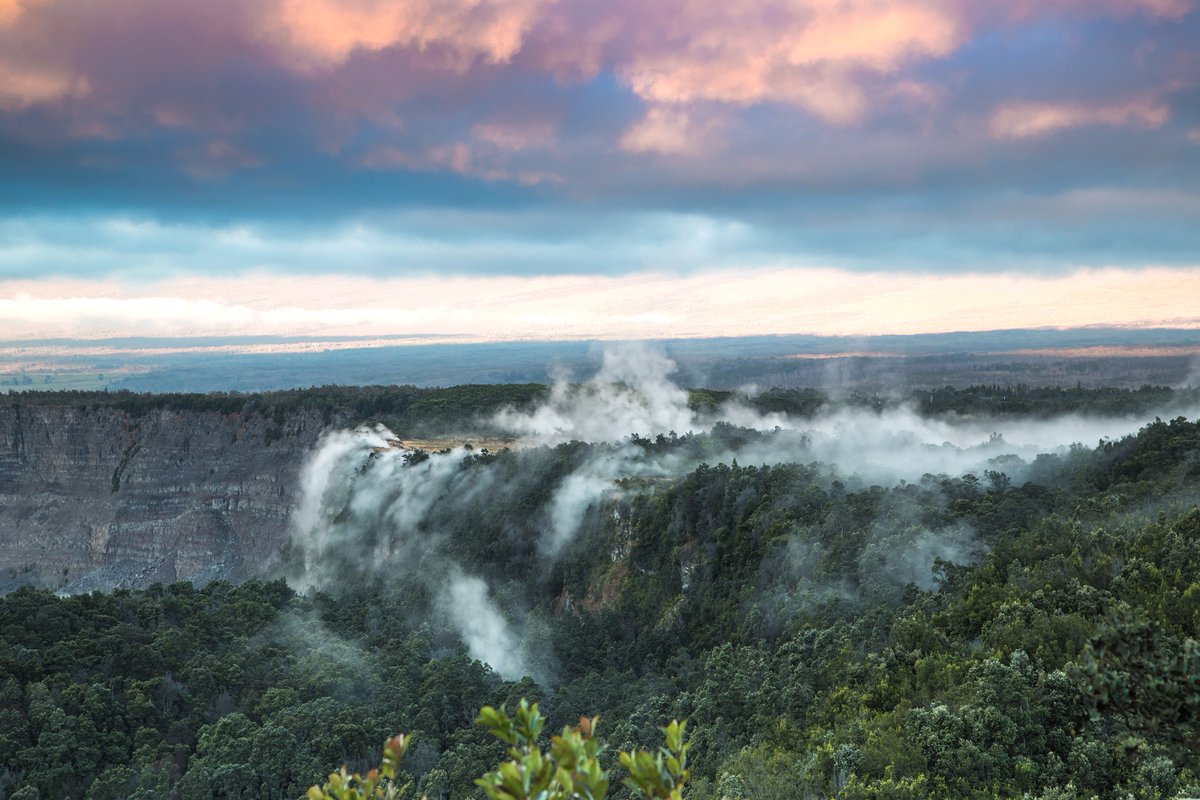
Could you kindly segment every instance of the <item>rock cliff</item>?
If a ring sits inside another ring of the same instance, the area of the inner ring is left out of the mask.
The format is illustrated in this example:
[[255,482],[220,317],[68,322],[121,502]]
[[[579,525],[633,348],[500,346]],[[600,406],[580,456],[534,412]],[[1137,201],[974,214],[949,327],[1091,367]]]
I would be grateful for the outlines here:
[[341,415],[301,409],[284,415],[160,409],[134,413],[105,407],[0,405],[0,593],[28,583],[71,593],[189,579],[200,582],[221,578],[235,580],[261,573],[286,540],[290,514],[298,492],[298,476],[306,455],[326,428],[346,423]]

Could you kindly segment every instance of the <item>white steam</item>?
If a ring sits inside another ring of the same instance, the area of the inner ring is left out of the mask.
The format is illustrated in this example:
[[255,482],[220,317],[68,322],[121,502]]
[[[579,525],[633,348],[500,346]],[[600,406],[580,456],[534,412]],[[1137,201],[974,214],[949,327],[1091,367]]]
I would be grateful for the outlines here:
[[550,444],[574,440],[589,442],[615,442],[634,434],[649,435],[674,430],[680,433],[696,429],[698,424],[695,414],[688,408],[688,393],[669,379],[677,367],[662,351],[640,344],[622,344],[605,349],[601,368],[594,377],[582,384],[572,384],[564,376],[556,381],[546,402],[528,414],[509,409],[497,415],[496,424],[504,430],[533,441]]
[[439,598],[461,635],[472,657],[488,664],[502,677],[514,679],[527,674],[523,650],[509,628],[508,623],[490,599],[487,585],[482,579],[456,572],[450,578]]
[[[625,442],[631,434],[652,438],[660,434],[710,431],[719,422],[771,434],[754,442],[706,455],[707,460],[755,465],[821,462],[850,483],[892,485],[928,474],[960,475],[994,470],[1020,481],[1032,460],[1042,453],[1063,453],[1076,444],[1091,446],[1133,433],[1149,421],[1143,414],[1105,417],[1071,414],[1048,418],[947,415],[927,418],[910,405],[891,406],[879,411],[845,405],[827,409],[810,418],[793,418],[781,413],[761,413],[740,400],[728,403],[712,412],[700,413],[689,407],[687,392],[669,379],[676,366],[662,351],[638,343],[606,349],[599,372],[580,385],[557,379],[546,402],[529,412],[507,409],[494,417],[494,425],[530,444],[555,444],[575,440],[591,442]],[[559,484],[551,501],[541,551],[551,558],[562,552],[574,537],[589,507],[613,491],[619,478],[650,475],[679,476],[696,467],[698,461],[672,454],[653,457],[637,446],[598,450],[596,456]]]
[[434,454],[413,464],[413,453],[390,446],[396,439],[383,425],[327,435],[302,471],[303,498],[293,521],[291,545],[301,567],[292,582],[301,590],[334,585],[349,573],[383,573],[400,568],[423,581],[439,610],[459,634],[471,655],[486,663],[505,679],[517,679],[527,674],[520,638],[513,632],[503,614],[488,596],[488,587],[482,579],[466,574],[454,559],[442,552],[446,536],[436,527],[437,507],[449,498],[469,496],[485,487],[487,477],[466,476],[460,467],[465,450]]
[[936,587],[934,568],[939,561],[955,564],[974,563],[987,554],[987,548],[976,540],[974,532],[965,524],[960,522],[937,530],[917,526],[899,527],[877,524],[860,556],[858,565],[860,574],[873,576],[897,589],[911,582],[923,590],[930,590]]
[[[598,372],[583,384],[557,380],[545,402],[529,411],[506,409],[491,423],[518,438],[513,454],[518,468],[505,473],[483,462],[466,469],[464,449],[425,456],[398,448],[390,431],[380,426],[326,435],[302,471],[302,499],[293,519],[292,554],[299,564],[295,581],[301,589],[334,585],[348,569],[413,576],[424,585],[440,618],[460,636],[470,653],[509,679],[528,673],[529,652],[519,610],[503,607],[482,577],[468,574],[452,555],[445,519],[459,509],[483,509],[540,479],[536,466],[556,456],[544,447],[575,441],[592,443],[547,494],[538,491],[540,508],[520,510],[520,525],[535,525],[537,555],[554,560],[570,548],[593,505],[631,491],[628,479],[678,478],[705,461],[757,465],[820,462],[827,473],[852,487],[917,482],[924,475],[1002,472],[1019,484],[1035,457],[1134,433],[1149,420],[1145,415],[1109,416],[1063,415],[1050,418],[968,415],[923,416],[910,405],[877,410],[840,404],[805,418],[760,413],[743,400],[702,412],[690,407],[688,393],[669,379],[675,367],[661,350],[629,345],[608,349]],[[929,530],[910,520],[895,519],[874,531],[859,566],[872,574],[888,574],[891,585],[932,587],[934,562],[968,563],[979,556],[970,531],[960,528]],[[816,544],[796,541],[785,558],[799,577],[822,556]],[[502,519],[486,535],[508,535]],[[842,593],[841,586],[821,590]]]

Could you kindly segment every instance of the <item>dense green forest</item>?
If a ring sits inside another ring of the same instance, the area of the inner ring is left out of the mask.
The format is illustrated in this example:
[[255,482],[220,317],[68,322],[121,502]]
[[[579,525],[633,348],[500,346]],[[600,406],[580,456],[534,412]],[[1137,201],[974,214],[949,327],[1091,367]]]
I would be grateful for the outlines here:
[[[538,513],[549,490],[607,446],[575,442],[529,451],[467,454],[455,466],[460,487],[477,475],[508,488],[446,507],[440,551],[487,583],[519,628],[528,677],[509,681],[477,659],[441,619],[431,561],[412,567],[380,555],[378,537],[345,541],[323,554],[323,581],[301,594],[283,580],[165,586],[64,598],[25,588],[0,599],[0,798],[294,799],[340,764],[362,770],[377,764],[381,743],[400,731],[413,736],[401,768],[416,793],[433,798],[482,797],[474,781],[504,758],[505,746],[475,722],[481,708],[538,699],[552,731],[598,713],[602,763],[613,767],[619,751],[660,742],[659,725],[688,719],[693,800],[801,798],[1171,798],[1200,790],[1200,422],[1156,420],[1131,437],[1041,458],[1017,477],[1001,468],[958,476],[925,475],[890,486],[867,485],[817,464],[699,463],[767,434],[723,424],[707,434],[631,438],[621,445],[701,464],[677,478],[631,477],[608,499],[591,507],[578,533],[553,560],[538,550]],[[1168,389],[1131,392],[982,387],[912,396],[926,411],[1049,415],[1066,410],[1134,411],[1174,399]],[[473,410],[536,400],[540,387],[468,387],[456,390],[361,389],[329,403],[363,418],[402,416],[418,401],[429,418],[450,419],[461,402]],[[829,400],[814,392],[767,392],[754,399],[761,411],[809,412]],[[245,397],[196,395],[186,403],[243,403]],[[304,553],[288,553],[283,572],[300,569]],[[692,393],[693,403],[718,403],[719,393]],[[102,401],[152,404],[140,395]],[[259,399],[265,414],[285,400]]]
[[[12,395],[0,394],[0,404],[16,407],[63,406],[85,409],[113,409],[135,417],[159,410],[215,412],[225,414],[261,415],[281,421],[288,414],[305,410],[319,410],[329,422],[337,414],[352,422],[381,421],[402,436],[461,431],[464,427],[485,434],[488,418],[503,407],[528,408],[546,398],[548,388],[541,384],[477,384],[437,388],[420,388],[412,386],[328,386],[257,393],[227,392],[191,393],[137,393],[129,391],[31,391]],[[761,412],[806,417],[835,405],[879,409],[908,403],[921,413],[1054,415],[1068,412],[1090,414],[1133,414],[1171,406],[1194,405],[1200,397],[1200,390],[1147,386],[1137,389],[986,385],[882,394],[853,392],[834,394],[816,389],[770,389],[752,394],[694,388],[689,394],[693,408],[713,408],[734,398]]]

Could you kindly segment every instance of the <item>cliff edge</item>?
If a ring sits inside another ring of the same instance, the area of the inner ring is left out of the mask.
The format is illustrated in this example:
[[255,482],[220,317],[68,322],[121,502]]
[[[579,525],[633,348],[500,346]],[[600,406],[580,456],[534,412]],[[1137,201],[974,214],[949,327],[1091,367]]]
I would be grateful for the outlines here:
[[290,512],[299,489],[298,477],[306,455],[326,429],[346,422],[315,409],[300,409],[272,417],[253,410],[239,413],[161,408],[134,413],[112,407],[12,405],[0,407],[0,593],[25,585],[45,586],[66,593],[143,587],[155,582],[237,580],[262,573],[287,538]]

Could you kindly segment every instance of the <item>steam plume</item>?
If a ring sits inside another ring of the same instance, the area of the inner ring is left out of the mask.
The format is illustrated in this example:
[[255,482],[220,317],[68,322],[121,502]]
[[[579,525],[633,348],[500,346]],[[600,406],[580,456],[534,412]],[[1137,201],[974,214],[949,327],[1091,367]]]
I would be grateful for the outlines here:
[[[522,608],[498,600],[496,578],[470,573],[461,562],[462,529],[484,539],[503,537],[546,562],[558,559],[571,548],[592,508],[631,492],[629,478],[676,479],[703,463],[738,461],[745,465],[820,464],[819,473],[853,487],[918,482],[923,475],[1004,472],[1015,482],[1023,479],[1040,453],[1066,453],[1074,443],[1090,444],[1136,432],[1148,419],[1139,415],[1111,416],[1064,415],[1046,419],[957,415],[925,416],[909,405],[894,405],[878,410],[841,404],[807,417],[760,413],[744,398],[703,413],[689,406],[689,394],[670,379],[675,367],[662,351],[637,344],[606,350],[599,372],[580,384],[558,379],[545,402],[530,411],[503,410],[491,423],[518,438],[514,450],[501,458],[483,458],[460,448],[428,455],[397,448],[394,435],[382,425],[326,435],[302,472],[302,499],[294,517],[292,534],[293,582],[300,588],[329,587],[348,574],[372,572],[418,582],[432,601],[430,612],[459,635],[470,653],[509,679],[527,674],[530,661],[544,661],[525,645]],[[862,568],[890,576],[884,583],[901,587],[910,581],[929,589],[935,559],[964,564],[980,555],[970,531],[960,527],[932,530],[896,516],[876,528],[863,554]],[[813,544],[799,541],[787,551],[799,579],[816,554]],[[512,502],[510,516],[497,511]]]

